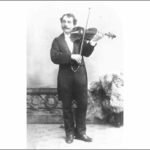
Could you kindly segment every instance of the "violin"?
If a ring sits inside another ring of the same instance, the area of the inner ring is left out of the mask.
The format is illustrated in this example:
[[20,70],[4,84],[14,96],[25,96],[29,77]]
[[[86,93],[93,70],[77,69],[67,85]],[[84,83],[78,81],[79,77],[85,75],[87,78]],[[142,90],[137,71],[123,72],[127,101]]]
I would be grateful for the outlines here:
[[[71,33],[71,37],[72,41],[80,40],[81,42],[80,51],[80,55],[82,54],[83,48],[83,44],[85,40],[90,40],[88,41],[92,40],[92,39],[98,32],[99,31],[95,28],[91,28],[87,29],[88,19],[89,21],[90,7],[89,10],[88,15],[86,23],[85,28],[79,26],[74,28],[73,29]],[[113,34],[109,32],[110,33],[102,33],[103,36],[106,36],[113,39],[114,38],[116,38],[116,35]],[[71,65],[72,72],[73,71],[75,72],[79,69],[80,65],[80,64],[76,64],[78,65]]]
[[[83,27],[78,26],[78,27],[73,28],[72,32],[71,33],[71,37],[72,41],[81,40],[83,39],[83,34],[86,34],[84,36],[84,40],[89,40],[89,41],[96,35],[98,31],[97,28],[89,28],[85,30]],[[106,36],[113,39],[114,38],[116,38],[116,35],[109,32],[108,33],[104,33],[101,35]]]

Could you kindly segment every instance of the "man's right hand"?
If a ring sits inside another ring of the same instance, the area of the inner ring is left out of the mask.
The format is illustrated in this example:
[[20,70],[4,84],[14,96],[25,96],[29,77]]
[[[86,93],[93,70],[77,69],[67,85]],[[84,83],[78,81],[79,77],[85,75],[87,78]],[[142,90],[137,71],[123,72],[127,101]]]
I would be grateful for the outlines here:
[[71,59],[75,60],[76,62],[80,64],[82,60],[82,56],[79,54],[72,54],[71,57]]

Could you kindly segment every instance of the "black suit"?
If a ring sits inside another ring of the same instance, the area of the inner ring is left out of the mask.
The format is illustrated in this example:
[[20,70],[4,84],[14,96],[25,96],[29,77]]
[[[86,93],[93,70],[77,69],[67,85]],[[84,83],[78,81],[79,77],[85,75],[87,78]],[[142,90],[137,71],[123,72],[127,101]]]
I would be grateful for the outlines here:
[[[55,64],[59,64],[58,80],[57,85],[58,83],[58,95],[60,100],[62,100],[63,106],[64,121],[66,134],[73,133],[74,133],[74,129],[77,133],[81,134],[84,134],[86,131],[86,120],[87,100],[87,74],[85,66],[84,60],[82,57],[82,62],[80,68],[75,72],[74,73],[71,69],[71,65],[75,65],[77,63],[71,59],[71,53],[68,47],[64,37],[64,34],[62,34],[57,38],[55,38],[52,44],[51,53],[51,59]],[[88,43],[84,41],[82,56],[86,56],[86,57],[90,56],[94,49],[94,46],[92,46]],[[71,108],[72,104],[72,100],[76,99],[77,104],[76,119],[76,127],[75,127],[73,119],[72,110]],[[79,53],[81,42],[78,40],[73,43],[73,53],[75,54],[79,54]]]

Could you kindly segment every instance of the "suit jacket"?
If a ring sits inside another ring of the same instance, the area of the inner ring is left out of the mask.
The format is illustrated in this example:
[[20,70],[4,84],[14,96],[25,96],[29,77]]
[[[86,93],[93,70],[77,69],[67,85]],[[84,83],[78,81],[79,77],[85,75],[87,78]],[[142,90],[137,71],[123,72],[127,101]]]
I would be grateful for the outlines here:
[[[63,33],[58,37],[53,40],[53,41],[50,53],[51,59],[53,62],[54,63],[59,65],[58,82],[57,80],[58,87],[57,85],[58,95],[59,99],[62,99],[63,89],[62,90],[63,85],[65,85],[68,80],[65,80],[65,77],[66,79],[68,75],[72,73],[71,66],[72,65],[76,65],[76,63],[75,61],[71,59],[71,53],[65,40],[64,34]],[[82,55],[87,57],[91,55],[95,47],[86,42],[84,42],[83,47]],[[73,43],[73,53],[75,54],[79,54],[81,43],[81,42],[82,41],[78,40]],[[81,65],[84,71],[82,71],[82,75],[79,71],[79,76],[82,76],[84,72],[85,77],[87,73],[86,71],[84,59],[82,56],[82,59]],[[68,91],[70,88],[71,87],[68,87]]]

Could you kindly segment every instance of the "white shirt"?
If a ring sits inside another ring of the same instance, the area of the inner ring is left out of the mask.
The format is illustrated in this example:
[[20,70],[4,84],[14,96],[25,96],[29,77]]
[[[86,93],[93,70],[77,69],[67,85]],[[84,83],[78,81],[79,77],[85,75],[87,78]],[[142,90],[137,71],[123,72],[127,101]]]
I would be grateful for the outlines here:
[[73,43],[70,38],[70,34],[68,35],[64,33],[65,39],[66,42],[71,53],[73,52]]

